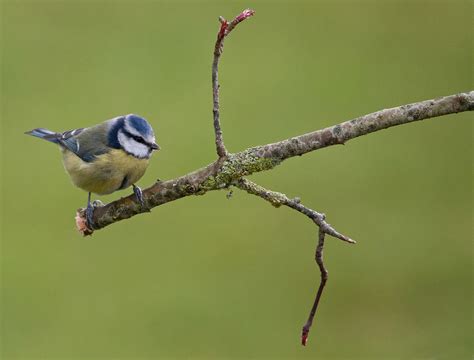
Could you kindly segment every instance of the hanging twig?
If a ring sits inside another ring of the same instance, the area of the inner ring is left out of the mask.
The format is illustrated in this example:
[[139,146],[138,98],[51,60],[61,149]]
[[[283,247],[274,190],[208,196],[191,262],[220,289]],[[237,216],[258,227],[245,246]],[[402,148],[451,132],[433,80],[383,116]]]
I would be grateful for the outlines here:
[[325,285],[328,278],[328,272],[323,263],[323,252],[325,235],[327,234],[354,245],[355,241],[338,232],[329,224],[325,221],[325,215],[302,205],[299,198],[291,199],[284,194],[268,190],[261,186],[244,178],[241,178],[233,183],[233,185],[249,193],[260,197],[269,202],[275,207],[286,206],[296,210],[310,218],[313,222],[319,226],[319,238],[316,250],[315,257],[316,262],[319,267],[321,275],[321,280],[320,285],[306,324],[303,326],[301,339],[302,345],[306,345],[310,329]]
[[325,232],[320,228],[319,230],[318,243],[315,254],[315,259],[318,266],[321,274],[321,278],[317,293],[306,324],[303,326],[301,338],[302,345],[305,346],[307,343],[308,338],[310,329],[312,325],[315,314],[317,310],[322,293],[328,278],[328,272],[324,265],[323,258],[323,252],[325,236]]

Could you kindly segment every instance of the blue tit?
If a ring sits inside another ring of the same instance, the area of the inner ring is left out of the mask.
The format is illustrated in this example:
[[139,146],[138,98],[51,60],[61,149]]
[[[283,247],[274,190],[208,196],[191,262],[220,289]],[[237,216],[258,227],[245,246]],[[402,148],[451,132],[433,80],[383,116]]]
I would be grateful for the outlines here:
[[134,184],[144,175],[153,151],[161,149],[155,142],[154,132],[150,124],[143,118],[133,114],[120,116],[104,122],[95,126],[58,133],[42,128],[38,128],[25,133],[59,145],[63,156],[63,164],[74,185],[88,192],[88,201],[86,211],[88,226],[93,229],[93,217],[94,207],[91,203],[91,193],[106,194],[132,186],[138,201],[143,205],[142,190]]

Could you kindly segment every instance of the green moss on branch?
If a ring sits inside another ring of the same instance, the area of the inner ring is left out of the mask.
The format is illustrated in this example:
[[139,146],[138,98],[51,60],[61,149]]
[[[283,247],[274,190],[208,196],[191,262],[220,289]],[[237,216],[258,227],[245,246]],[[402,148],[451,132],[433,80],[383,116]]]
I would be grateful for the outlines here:
[[216,190],[229,187],[234,181],[254,173],[272,169],[281,162],[280,159],[259,157],[253,148],[236,154],[229,154],[216,174],[208,177],[200,186],[198,194],[202,194],[211,190]]

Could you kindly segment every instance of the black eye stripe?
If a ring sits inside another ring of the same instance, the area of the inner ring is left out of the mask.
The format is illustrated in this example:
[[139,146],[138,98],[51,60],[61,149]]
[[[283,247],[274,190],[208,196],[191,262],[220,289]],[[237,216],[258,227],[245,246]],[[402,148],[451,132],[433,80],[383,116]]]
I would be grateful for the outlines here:
[[127,130],[124,129],[122,130],[124,134],[138,142],[145,145],[150,148],[152,147],[151,144],[150,144],[143,139],[142,137],[134,135],[127,131]]

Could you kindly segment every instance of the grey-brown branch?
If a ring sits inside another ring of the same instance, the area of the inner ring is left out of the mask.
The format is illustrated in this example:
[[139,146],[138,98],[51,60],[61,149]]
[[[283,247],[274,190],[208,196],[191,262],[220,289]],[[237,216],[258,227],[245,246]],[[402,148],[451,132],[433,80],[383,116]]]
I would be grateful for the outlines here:
[[[266,145],[258,146],[235,153],[230,153],[225,149],[220,122],[218,67],[225,37],[241,22],[254,14],[253,10],[245,10],[229,23],[222,16],[220,20],[221,26],[216,39],[212,69],[213,114],[216,148],[218,159],[203,168],[174,179],[157,182],[143,191],[143,204],[139,203],[133,195],[114,201],[104,206],[96,207],[93,216],[94,230],[98,230],[114,223],[149,211],[153,208],[192,195],[203,195],[209,191],[225,189],[234,186],[260,197],[277,207],[283,205],[291,208],[309,217],[319,228],[318,243],[315,258],[321,273],[321,282],[308,319],[302,331],[302,344],[306,344],[309,332],[327,277],[322,257],[325,235],[327,234],[344,241],[354,243],[350,238],[340,233],[327,223],[324,215],[302,205],[298,199],[290,199],[286,195],[266,189],[244,178],[254,173],[270,170],[289,158],[334,145],[343,144],[352,139],[391,127],[445,115],[474,110],[474,91],[456,94],[382,110],[353,119],[333,126]],[[94,232],[86,226],[85,209],[79,209],[76,216],[76,223],[79,231],[84,235],[89,235]]]
[[[352,139],[391,127],[445,115],[474,110],[474,90],[470,92],[447,96],[382,110],[366,115],[326,128],[270,144],[253,147],[237,153],[230,153],[222,157],[203,168],[177,178],[158,182],[143,191],[145,206],[141,206],[132,195],[112,202],[102,207],[95,208],[94,217],[94,223],[95,231],[119,221],[150,211],[150,209],[187,196],[196,195],[202,195],[209,191],[225,189],[241,178],[258,172],[270,170],[289,158],[334,145],[343,144]],[[82,211],[79,215],[83,218]]]

